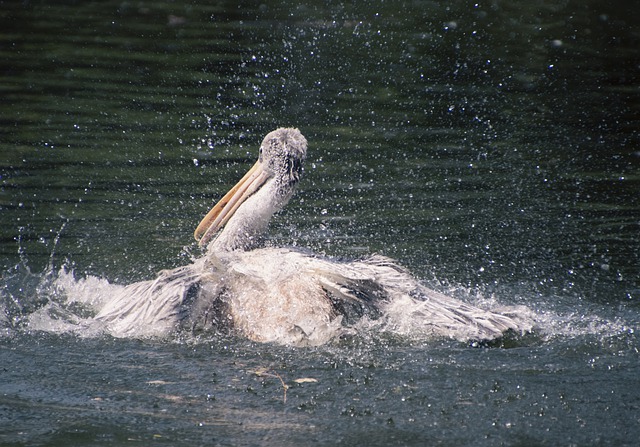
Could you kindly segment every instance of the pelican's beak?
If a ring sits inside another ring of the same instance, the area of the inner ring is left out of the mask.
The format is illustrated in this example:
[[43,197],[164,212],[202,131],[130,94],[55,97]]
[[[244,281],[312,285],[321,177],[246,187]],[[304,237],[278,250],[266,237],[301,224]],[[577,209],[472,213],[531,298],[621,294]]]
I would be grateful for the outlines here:
[[263,185],[269,176],[264,170],[259,160],[230,191],[212,208],[199,224],[194,233],[195,239],[199,241],[200,246],[206,245],[211,239],[227,222],[243,202]]

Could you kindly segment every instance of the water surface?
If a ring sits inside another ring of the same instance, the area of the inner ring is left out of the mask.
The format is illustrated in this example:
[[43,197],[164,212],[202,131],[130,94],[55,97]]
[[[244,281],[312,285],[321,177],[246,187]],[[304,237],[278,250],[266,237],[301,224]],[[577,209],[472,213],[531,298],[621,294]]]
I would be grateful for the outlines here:
[[[259,3],[106,2],[3,3],[0,14],[0,244],[2,275],[0,295],[0,442],[13,445],[179,444],[503,445],[633,445],[638,437],[640,250],[639,14],[623,2],[533,2],[527,3],[422,2],[382,5]],[[476,348],[459,343],[367,334],[320,348],[296,349],[204,335],[163,340],[117,340],[68,334],[62,326],[45,329],[34,316],[51,303],[70,306],[64,285],[72,284],[88,301],[105,287],[153,277],[158,270],[185,264],[200,253],[191,238],[194,227],[210,206],[252,165],[263,135],[279,126],[298,126],[309,141],[309,158],[299,192],[270,228],[270,243],[300,246],[331,255],[357,257],[377,252],[393,257],[432,286],[473,302],[527,305],[539,315],[539,331],[500,347]]]

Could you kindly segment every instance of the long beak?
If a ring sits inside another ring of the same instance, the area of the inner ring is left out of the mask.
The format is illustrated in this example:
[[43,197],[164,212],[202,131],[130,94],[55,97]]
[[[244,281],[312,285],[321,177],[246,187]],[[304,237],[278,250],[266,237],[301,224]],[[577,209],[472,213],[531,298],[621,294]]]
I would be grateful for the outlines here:
[[210,210],[197,227],[194,233],[195,239],[199,241],[200,246],[206,245],[211,239],[228,221],[243,202],[257,190],[259,189],[269,176],[264,170],[261,163],[258,160],[253,166],[235,186]]

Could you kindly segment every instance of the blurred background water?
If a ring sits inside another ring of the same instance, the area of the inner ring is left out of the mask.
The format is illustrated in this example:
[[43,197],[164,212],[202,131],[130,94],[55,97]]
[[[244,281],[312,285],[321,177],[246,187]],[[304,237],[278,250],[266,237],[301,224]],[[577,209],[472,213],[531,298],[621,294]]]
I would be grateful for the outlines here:
[[[167,444],[514,445],[633,445],[639,437],[640,375],[637,333],[640,303],[640,12],[626,1],[492,2],[215,2],[4,2],[0,2],[0,326],[0,444],[13,445]],[[62,268],[88,280],[84,294],[93,294],[103,280],[115,285],[150,278],[160,269],[183,265],[198,253],[191,232],[208,209],[254,162],[262,136],[279,126],[298,126],[309,141],[309,157],[298,193],[270,227],[270,243],[305,247],[330,255],[356,257],[377,252],[395,258],[430,285],[468,299],[527,305],[540,315],[540,333],[504,348],[478,349],[446,341],[405,340],[371,335],[315,349],[295,349],[213,337],[145,341],[87,338],[32,330],[30,316],[49,301],[65,300],[56,284]],[[280,376],[289,387],[285,403]]]

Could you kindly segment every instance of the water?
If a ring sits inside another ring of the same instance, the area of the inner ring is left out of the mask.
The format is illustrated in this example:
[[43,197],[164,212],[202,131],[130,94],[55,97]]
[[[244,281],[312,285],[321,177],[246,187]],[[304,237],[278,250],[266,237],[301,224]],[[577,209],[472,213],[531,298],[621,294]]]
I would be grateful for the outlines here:
[[[625,2],[487,3],[464,2],[352,5],[231,2],[218,5],[108,2],[3,3],[0,13],[0,176],[0,244],[2,276],[0,295],[0,443],[10,445],[195,445],[323,445],[634,445],[640,433],[639,348],[640,246],[639,17]],[[375,252],[395,258],[432,286],[473,302],[527,305],[539,315],[537,333],[486,349],[457,343],[371,333],[318,348],[296,349],[207,336],[138,341],[69,334],[61,320],[45,329],[39,317],[48,306],[88,316],[62,292],[72,285],[87,302],[114,286],[152,277],[157,270],[182,265],[199,253],[190,234],[210,205],[253,163],[262,135],[279,126],[298,126],[310,142],[309,159],[299,192],[270,228],[271,243],[303,246],[330,255],[356,257]]]

